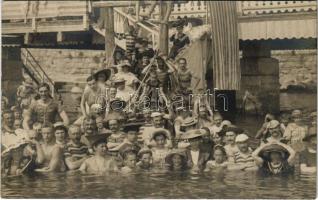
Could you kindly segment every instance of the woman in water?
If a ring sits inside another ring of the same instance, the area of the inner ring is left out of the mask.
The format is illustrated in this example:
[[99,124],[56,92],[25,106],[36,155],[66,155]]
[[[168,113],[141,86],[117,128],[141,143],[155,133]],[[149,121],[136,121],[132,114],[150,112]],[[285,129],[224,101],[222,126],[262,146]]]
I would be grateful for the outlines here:
[[208,172],[206,171],[220,170],[227,169],[228,165],[227,156],[226,157],[226,152],[223,146],[219,144],[217,144],[214,148],[213,156],[214,160],[211,160],[207,162],[205,171]]
[[187,157],[185,151],[181,149],[174,149],[166,156],[165,160],[167,168],[171,171],[185,171],[187,168]]
[[252,155],[256,163],[260,168],[260,171],[261,175],[287,175],[293,173],[294,169],[294,165],[295,151],[289,146],[283,143],[277,142],[273,142],[264,144],[259,147],[254,151]]

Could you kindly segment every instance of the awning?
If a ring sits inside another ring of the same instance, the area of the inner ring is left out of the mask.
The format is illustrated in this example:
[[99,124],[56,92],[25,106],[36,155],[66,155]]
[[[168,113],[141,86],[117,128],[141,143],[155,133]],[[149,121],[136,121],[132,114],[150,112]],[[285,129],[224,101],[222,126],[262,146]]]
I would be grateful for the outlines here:
[[286,19],[279,20],[275,20],[253,21],[245,21],[239,23],[239,39],[244,40],[256,40],[279,39],[290,39],[317,38],[316,26],[317,20],[315,19],[301,19],[301,16],[299,19],[295,19],[285,20]]

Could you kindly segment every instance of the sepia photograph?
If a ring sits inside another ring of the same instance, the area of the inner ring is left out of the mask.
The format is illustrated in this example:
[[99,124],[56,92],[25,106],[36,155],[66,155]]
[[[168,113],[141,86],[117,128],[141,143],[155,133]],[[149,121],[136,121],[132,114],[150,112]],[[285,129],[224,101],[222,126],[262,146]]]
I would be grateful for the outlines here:
[[66,0],[62,1],[48,0],[23,1],[1,0],[1,198],[6,199],[317,199],[317,169],[317,1],[228,1],[142,0],[138,1]]

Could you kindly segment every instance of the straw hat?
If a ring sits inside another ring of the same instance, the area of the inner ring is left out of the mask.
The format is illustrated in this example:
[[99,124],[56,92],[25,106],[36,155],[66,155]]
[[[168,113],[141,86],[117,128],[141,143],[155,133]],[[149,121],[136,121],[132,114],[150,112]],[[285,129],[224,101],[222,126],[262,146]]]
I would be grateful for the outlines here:
[[180,136],[180,139],[185,140],[186,140],[202,137],[204,134],[204,132],[199,130],[200,129],[193,129],[195,130],[190,130]]
[[152,134],[151,139],[152,140],[154,140],[156,136],[161,135],[162,135],[167,139],[168,139],[170,134],[166,129],[162,128],[156,128]]
[[57,122],[53,124],[54,131],[59,128],[65,129],[64,130],[66,134],[68,130],[67,128],[64,124],[63,122]]
[[185,119],[181,125],[183,127],[187,127],[197,124],[197,120],[196,119],[192,117],[189,117]]
[[280,127],[280,122],[276,120],[272,120],[267,124],[267,128],[269,129],[273,129],[278,127],[279,125]]
[[93,75],[94,79],[97,80],[98,79],[98,75],[100,74],[104,74],[106,78],[106,81],[110,78],[111,74],[111,70],[109,69],[103,69],[96,71]]
[[151,118],[157,117],[161,116],[162,118],[163,114],[159,112],[154,112],[151,114]]
[[277,152],[281,154],[284,159],[288,158],[289,154],[289,152],[282,146],[279,144],[275,143],[265,147],[260,151],[259,156],[266,160],[270,160],[270,153],[273,152]]

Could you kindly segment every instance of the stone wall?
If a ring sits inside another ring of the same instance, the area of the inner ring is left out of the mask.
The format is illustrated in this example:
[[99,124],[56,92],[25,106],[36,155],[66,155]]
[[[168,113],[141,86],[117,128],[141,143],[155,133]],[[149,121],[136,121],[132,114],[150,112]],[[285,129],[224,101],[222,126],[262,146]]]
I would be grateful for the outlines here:
[[57,82],[85,82],[87,77],[93,69],[99,68],[105,57],[105,54],[103,50],[85,50],[63,49],[41,49],[30,48],[28,49],[36,60],[42,67],[46,72],[50,78]]
[[[35,58],[46,71],[51,78],[56,82],[85,82],[86,77],[89,75],[92,69],[100,67],[102,60],[105,56],[104,50],[85,50],[63,49],[29,49],[29,50]],[[280,89],[285,89],[290,85],[299,85],[310,88],[314,87],[315,88],[317,84],[317,57],[315,50],[276,50],[271,52],[272,57],[278,59],[279,63],[279,75]]]
[[279,50],[271,52],[272,57],[278,59],[279,63],[279,67],[280,71],[279,72],[280,76],[279,80],[280,84],[280,89],[285,89],[294,87],[298,88],[302,88],[310,90],[316,90],[317,84],[317,57],[316,50],[287,50],[281,51],[283,50]]

